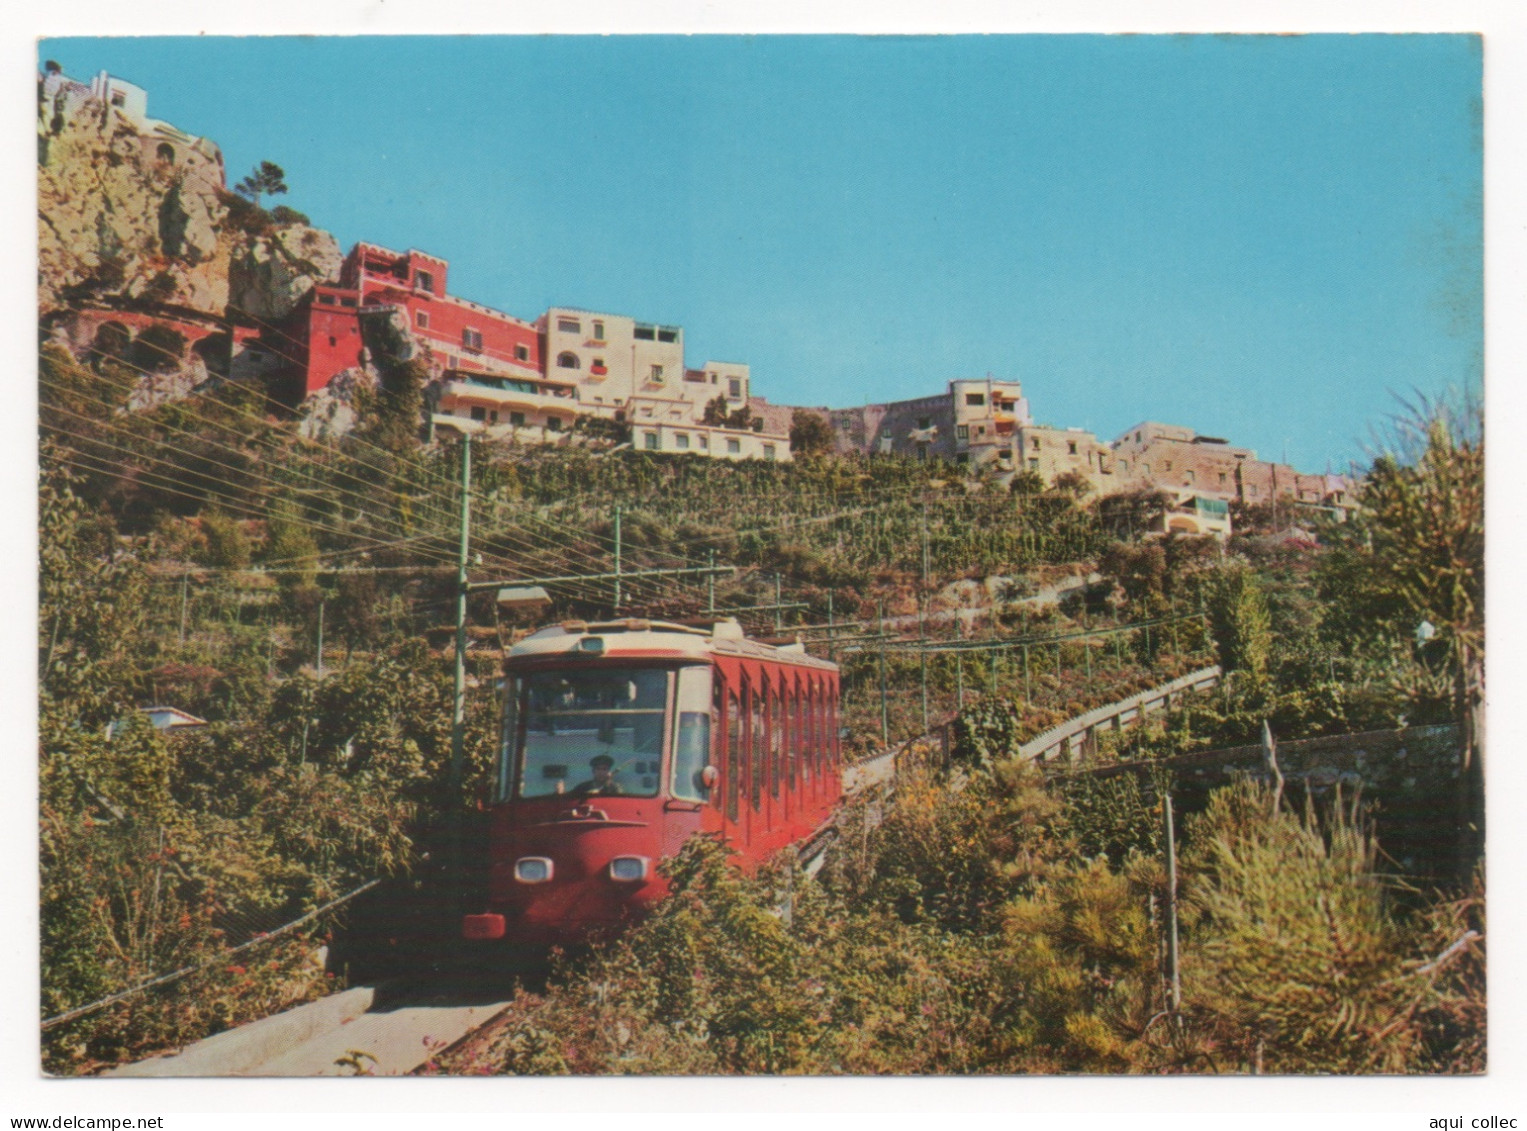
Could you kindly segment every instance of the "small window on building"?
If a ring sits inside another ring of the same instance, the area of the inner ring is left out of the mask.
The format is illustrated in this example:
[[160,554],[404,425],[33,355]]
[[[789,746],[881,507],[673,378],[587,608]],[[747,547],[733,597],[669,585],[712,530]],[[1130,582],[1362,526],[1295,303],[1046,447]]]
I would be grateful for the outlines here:
[[475,421],[484,421],[486,418],[486,411],[484,407],[480,406],[473,406],[470,410],[471,419]]
[[1166,472],[1170,472],[1172,469],[1172,465],[1171,461],[1164,461],[1163,466],[1163,470]]
[[682,450],[687,450],[690,446],[690,439],[687,433],[675,433],[674,438],[675,448]]
[[1031,470],[1037,471],[1039,467],[1039,459],[1035,458],[1030,458],[1028,461],[1028,465]]
[[329,294],[322,294],[318,296],[318,303],[325,305],[336,305],[337,301],[336,296]]
[[160,143],[157,148],[156,153],[158,160],[171,164],[173,164],[175,159],[175,155],[173,147],[167,143]]
[[646,432],[644,435],[644,443],[646,450],[660,450],[660,435],[655,432]]
[[772,444],[765,444],[763,447],[763,458],[767,460],[775,460],[776,456],[776,447]]
[[603,358],[597,357],[593,359],[591,366],[591,372],[597,375],[602,375],[607,373],[607,369]]
[[918,418],[917,428],[920,430],[925,430],[931,427],[932,422],[930,417],[925,416]]
[[661,342],[672,343],[677,341],[677,331],[669,329],[659,329],[657,332],[657,340]]
[[427,271],[420,270],[415,272],[414,281],[415,288],[434,293],[434,283],[432,273]]
[[1078,454],[1078,449],[1076,441],[1068,441],[1068,454],[1073,455]]
[[1195,472],[1191,470],[1186,470],[1184,481],[1185,485],[1192,485],[1195,481]]
[[1218,480],[1221,485],[1225,485],[1227,482],[1227,473],[1223,472],[1218,472]]
[[559,332],[575,334],[581,334],[581,324],[579,320],[570,318],[558,318],[557,328]]
[[1034,436],[1030,438],[1030,446],[1032,450],[1038,451],[1041,446],[1041,442],[1039,436]]
[[653,364],[650,368],[650,380],[655,383],[662,383],[664,379],[664,367],[659,364]]
[[576,354],[569,352],[564,352],[558,355],[557,364],[559,368],[575,369],[579,369],[579,360]]
[[962,424],[956,426],[956,434],[958,439],[965,440],[969,438],[969,426]]
[[112,106],[120,108],[125,106],[125,93],[121,92],[113,92],[111,96],[111,102]]
[[526,422],[525,413],[517,411],[512,411],[509,418],[509,422],[512,426],[519,427],[523,427]]
[[592,335],[595,340],[601,341],[605,340],[605,327],[603,322],[597,320],[592,323]]
[[429,314],[424,311],[415,311],[415,323],[418,328],[429,328]]
[[740,453],[740,441],[734,438],[728,438],[726,442],[726,451],[730,454],[736,454]]
[[965,398],[967,406],[984,406],[985,402],[984,394],[978,393],[967,393]]
[[460,358],[456,355],[448,355],[447,360],[448,368],[454,369],[460,365]]
[[517,361],[528,361],[530,356],[528,347],[524,345],[516,345],[514,348],[514,356]]
[[546,421],[546,429],[551,432],[560,432],[562,428],[562,421],[559,417],[553,416],[549,416]]
[[655,329],[650,326],[643,326],[637,325],[633,331],[633,336],[638,340],[652,341],[655,340]]
[[697,438],[699,450],[708,450],[709,448],[708,436],[702,433]]
[[462,343],[464,347],[470,350],[478,351],[482,350],[483,340],[481,332],[472,328],[463,328],[462,335]]
[[743,395],[742,390],[742,383],[741,378],[729,378],[728,385],[728,396],[732,399],[739,399]]
[[333,335],[329,335],[329,344],[332,348],[337,346],[337,337]]
[[984,436],[986,430],[984,425],[977,425],[977,437]]
[[353,308],[357,307],[357,299],[353,297],[343,297],[339,300],[342,307]]

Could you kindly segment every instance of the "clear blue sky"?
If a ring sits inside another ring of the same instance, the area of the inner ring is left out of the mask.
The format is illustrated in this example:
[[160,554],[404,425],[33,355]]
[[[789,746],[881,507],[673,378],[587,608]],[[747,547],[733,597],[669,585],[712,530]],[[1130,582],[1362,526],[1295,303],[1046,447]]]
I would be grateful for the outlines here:
[[104,68],[150,90],[150,113],[219,142],[235,177],[263,158],[286,168],[293,205],[340,239],[423,249],[450,259],[452,292],[530,318],[558,303],[684,325],[690,364],[712,359],[750,362],[756,391],[776,402],[845,405],[937,393],[950,378],[991,375],[1021,380],[1039,421],[1115,435],[1142,418],[1184,424],[1316,471],[1360,457],[1371,428],[1395,409],[1394,395],[1482,384],[1481,67],[1479,40],[1463,36],[1155,37],[582,37],[50,39],[39,50],[77,78]]

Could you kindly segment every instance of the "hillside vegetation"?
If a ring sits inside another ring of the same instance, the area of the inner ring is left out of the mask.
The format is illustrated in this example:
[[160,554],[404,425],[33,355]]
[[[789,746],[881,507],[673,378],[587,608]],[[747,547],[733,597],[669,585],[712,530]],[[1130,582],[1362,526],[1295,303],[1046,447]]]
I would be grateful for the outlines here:
[[[475,449],[469,501],[472,581],[550,579],[551,617],[611,613],[614,569],[616,506],[620,507],[621,614],[685,617],[734,608],[754,633],[804,634],[843,663],[851,755],[915,736],[953,716],[965,769],[908,783],[893,814],[817,885],[799,883],[788,918],[771,913],[782,871],[743,880],[699,847],[673,866],[678,896],[646,927],[514,1014],[456,1070],[527,1071],[1467,1071],[1482,1065],[1482,908],[1469,857],[1437,900],[1385,881],[1362,814],[1275,811],[1251,792],[1219,798],[1186,834],[1184,1008],[1160,1021],[1161,885],[1154,795],[1126,798],[1108,836],[1076,804],[1005,761],[1015,743],[1073,713],[1217,659],[1230,674],[1224,691],[1137,738],[1141,757],[1249,739],[1265,717],[1286,737],[1473,716],[1480,686],[1479,440],[1439,414],[1413,451],[1374,468],[1368,513],[1309,542],[1240,538],[1223,554],[1210,543],[1137,536],[1151,499],[1090,501],[1062,488],[1021,494],[895,457],[736,464],[601,450]],[[458,448],[417,443],[417,374],[391,369],[359,429],[338,441],[307,439],[256,382],[217,382],[175,402],[123,412],[145,358],[45,348],[40,363],[40,742],[44,1017],[58,1016],[177,969],[194,973],[46,1030],[48,1069],[73,1073],[177,1044],[326,990],[337,980],[309,958],[335,919],[235,953],[232,949],[378,877],[431,878],[422,860],[444,823],[485,796],[498,648],[514,631],[485,596],[471,601],[466,778],[450,793],[451,626],[460,505]],[[1261,921],[1294,913],[1317,890],[1342,910],[1340,975],[1321,974],[1292,1006],[1260,975],[1235,983],[1225,970],[1276,970],[1275,955],[1247,959]],[[173,705],[209,723],[180,733],[154,730],[136,708]],[[919,651],[964,642],[1003,644],[1002,650]],[[1444,961],[1425,966],[1469,929],[1476,934]],[[1423,617],[1439,631],[1418,648],[1414,628]],[[1031,599],[1068,583],[1064,602]],[[734,567],[711,584],[696,569]],[[1299,1017],[1325,1035],[1298,1038]]]

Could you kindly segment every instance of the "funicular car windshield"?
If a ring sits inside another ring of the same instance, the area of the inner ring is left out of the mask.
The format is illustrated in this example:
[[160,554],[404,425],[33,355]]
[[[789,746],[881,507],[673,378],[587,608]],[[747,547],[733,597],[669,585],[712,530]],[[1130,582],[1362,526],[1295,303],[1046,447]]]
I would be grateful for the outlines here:
[[662,667],[587,667],[528,673],[511,680],[502,796],[509,796],[512,775],[514,797],[532,798],[566,794],[576,796],[656,796],[659,787],[667,711],[673,672]]

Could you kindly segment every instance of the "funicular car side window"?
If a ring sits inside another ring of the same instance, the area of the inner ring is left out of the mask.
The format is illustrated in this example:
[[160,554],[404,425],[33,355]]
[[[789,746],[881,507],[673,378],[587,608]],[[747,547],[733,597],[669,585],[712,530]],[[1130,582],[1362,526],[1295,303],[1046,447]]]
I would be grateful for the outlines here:
[[680,668],[676,698],[677,728],[671,787],[672,797],[700,801],[708,801],[709,791],[701,777],[710,757],[712,714],[712,676],[710,667],[696,665]]
[[726,723],[727,732],[726,799],[726,817],[735,823],[739,816],[739,797],[744,769],[743,746],[743,722],[739,697],[736,689],[730,689],[727,698]]
[[765,728],[764,698],[767,693],[767,685],[760,681],[749,687],[751,730],[750,750],[751,768],[751,790],[750,799],[755,812],[762,812],[767,770],[767,752]]

